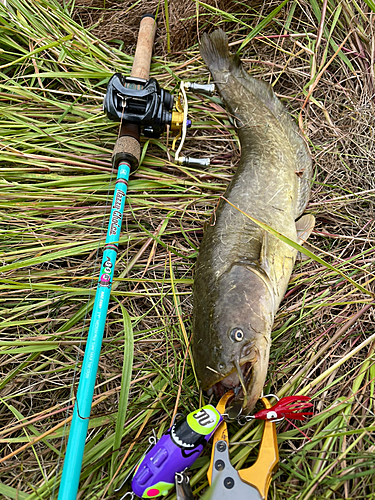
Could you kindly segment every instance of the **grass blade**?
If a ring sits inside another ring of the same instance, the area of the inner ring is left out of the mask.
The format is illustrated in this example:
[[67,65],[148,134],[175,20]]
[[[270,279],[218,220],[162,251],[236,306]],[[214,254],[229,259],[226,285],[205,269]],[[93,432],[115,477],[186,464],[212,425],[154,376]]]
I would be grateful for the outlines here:
[[121,387],[118,410],[116,421],[113,449],[113,453],[111,459],[111,477],[113,476],[124,431],[124,423],[125,425],[132,370],[134,346],[133,331],[132,325],[129,314],[121,303],[119,302],[122,311],[124,330],[124,356],[121,381]]

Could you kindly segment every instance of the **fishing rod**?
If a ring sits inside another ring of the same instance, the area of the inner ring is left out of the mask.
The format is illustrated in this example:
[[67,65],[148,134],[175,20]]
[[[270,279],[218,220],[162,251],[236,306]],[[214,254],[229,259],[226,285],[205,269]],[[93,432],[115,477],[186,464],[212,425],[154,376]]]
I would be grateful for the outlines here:
[[175,154],[175,162],[181,165],[209,166],[209,159],[194,159],[180,156],[181,150],[190,122],[187,118],[187,103],[186,90],[207,94],[213,93],[214,86],[185,82],[181,82],[180,91],[177,98],[167,91],[161,88],[155,78],[149,78],[150,65],[156,29],[156,23],[153,15],[147,14],[141,20],[134,60],[130,76],[126,77],[116,72],[109,81],[104,102],[104,109],[109,119],[120,123],[120,133],[114,147],[112,158],[113,167],[117,174],[109,222],[95,298],[74,408],[59,490],[58,500],[75,500],[77,495],[87,433],[103,336],[108,309],[124,210],[129,177],[138,167],[141,153],[140,142],[140,134],[153,138],[157,138],[168,128],[177,135],[176,139],[181,138],[180,144]]
[[[114,168],[118,170],[108,228],[99,277],[85,351],[73,414],[59,491],[58,500],[75,500],[77,495],[92,402],[100,354],[112,284],[127,190],[130,173],[138,167],[140,156],[140,128],[138,123],[124,121],[121,125],[120,134],[115,145],[112,158]],[[152,50],[156,29],[155,16],[145,15],[141,21],[136,50],[131,75],[135,79],[148,79]],[[122,106],[126,107],[126,99]]]

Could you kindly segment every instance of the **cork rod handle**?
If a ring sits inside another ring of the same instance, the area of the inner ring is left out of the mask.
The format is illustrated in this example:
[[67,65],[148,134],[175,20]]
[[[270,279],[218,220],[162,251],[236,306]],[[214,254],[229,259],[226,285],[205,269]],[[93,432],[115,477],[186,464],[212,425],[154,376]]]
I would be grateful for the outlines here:
[[154,16],[147,13],[141,20],[137,43],[131,74],[132,77],[147,79],[149,78],[151,59],[155,36],[156,30],[156,22]]
[[[140,25],[135,55],[131,73],[131,77],[145,79],[149,78],[150,67],[156,29],[156,22],[153,15],[147,14],[142,17]],[[112,163],[116,169],[121,161],[128,161],[131,166],[131,172],[134,172],[138,167],[141,153],[140,142],[140,126],[130,123],[122,123],[120,129],[118,138],[115,144],[112,156]]]

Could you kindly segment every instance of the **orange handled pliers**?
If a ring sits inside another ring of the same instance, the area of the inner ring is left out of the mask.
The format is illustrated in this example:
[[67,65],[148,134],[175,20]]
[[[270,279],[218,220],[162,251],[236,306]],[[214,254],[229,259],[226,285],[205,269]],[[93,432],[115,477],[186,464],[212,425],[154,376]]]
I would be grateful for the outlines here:
[[[210,466],[208,470],[208,480],[211,487],[211,491],[210,500],[228,500],[229,498],[243,500],[262,500],[266,499],[273,472],[276,470],[279,460],[276,431],[276,426],[274,422],[269,421],[265,421],[263,433],[258,457],[255,463],[247,469],[237,470],[230,464],[228,432],[225,420],[218,428],[214,435],[212,453]],[[217,408],[220,413],[225,414],[226,406],[228,402],[233,396],[233,391],[230,391],[221,398]],[[271,405],[267,399],[263,397],[261,399],[266,409],[271,408]]]

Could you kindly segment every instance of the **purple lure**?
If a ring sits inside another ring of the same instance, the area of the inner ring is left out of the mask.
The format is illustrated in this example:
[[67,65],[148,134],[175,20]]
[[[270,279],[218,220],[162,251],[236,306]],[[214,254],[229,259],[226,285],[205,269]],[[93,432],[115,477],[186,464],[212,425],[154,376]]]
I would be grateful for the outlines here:
[[174,424],[145,455],[138,464],[131,484],[133,492],[139,497],[148,499],[167,495],[175,482],[175,473],[183,471],[191,466],[201,453],[205,445],[223,419],[221,414],[211,405],[207,405],[194,411]]

